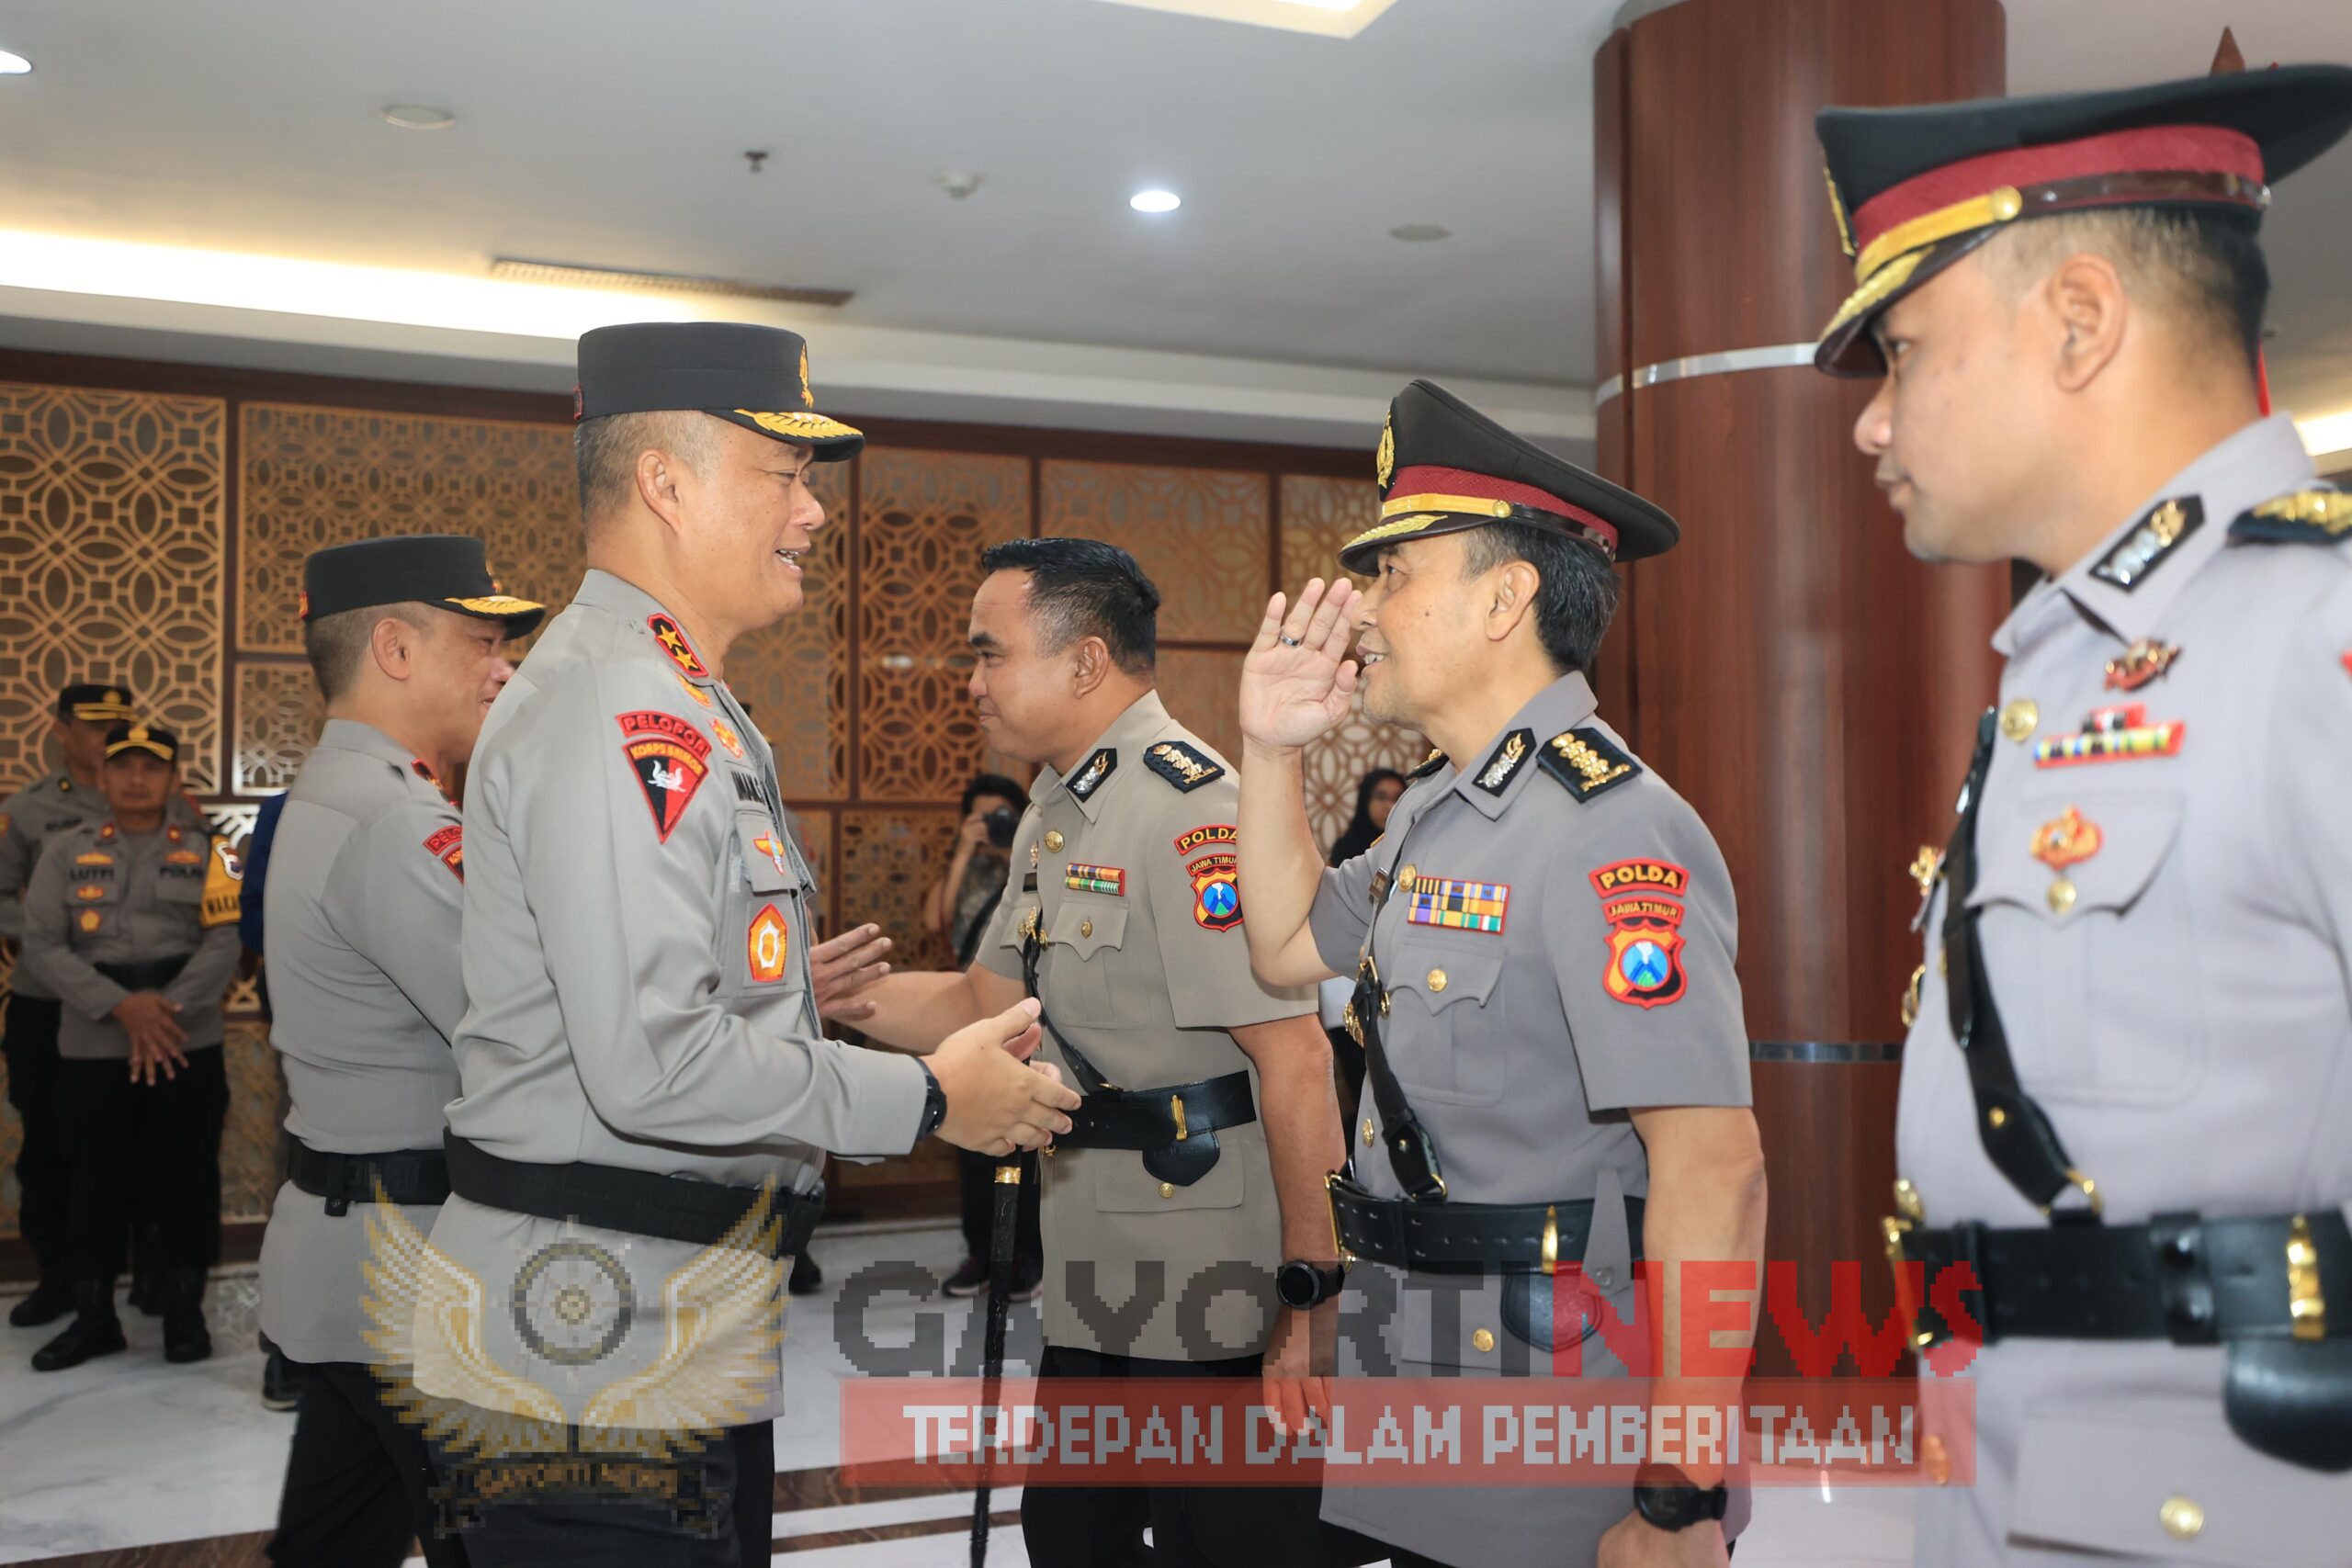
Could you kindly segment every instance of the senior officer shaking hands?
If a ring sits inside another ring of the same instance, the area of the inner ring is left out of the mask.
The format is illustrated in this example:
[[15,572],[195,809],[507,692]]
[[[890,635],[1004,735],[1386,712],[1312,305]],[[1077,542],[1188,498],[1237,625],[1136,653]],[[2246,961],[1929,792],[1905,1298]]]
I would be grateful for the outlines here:
[[[994,546],[971,609],[972,693],[993,746],[1042,767],[1012,842],[1012,877],[966,973],[892,976],[869,990],[877,1036],[916,1044],[1033,994],[1044,1006],[1050,1050],[1086,1101],[1041,1162],[1046,1288],[1041,1378],[1262,1377],[1271,1407],[1299,1423],[1315,1389],[1310,1338],[1332,1333],[1335,1264],[1321,1179],[1340,1156],[1329,1047],[1307,990],[1262,985],[1250,973],[1234,861],[1235,783],[1226,762],[1169,716],[1155,689],[1157,591],[1126,551],[1096,540],[1045,537]],[[1140,1561],[1231,1567],[1315,1561],[1318,1535],[1313,1490],[1032,1486],[1024,1493],[1021,1519],[1030,1560],[1041,1568],[1085,1568]],[[1196,1321],[1183,1308],[1222,1280],[1231,1284]],[[1309,1281],[1274,1312],[1278,1274]]]
[[450,535],[370,540],[318,551],[306,560],[300,610],[304,643],[328,719],[287,795],[264,895],[266,953],[274,1010],[271,1040],[282,1059],[288,1092],[289,1179],[276,1196],[263,1246],[261,1326],[305,1371],[270,1561],[294,1568],[399,1563],[417,1538],[430,1564],[462,1563],[461,1549],[439,1533],[428,1496],[433,1479],[422,1433],[397,1419],[371,1371],[366,1269],[377,1196],[403,1206],[409,1224],[429,1229],[448,1186],[442,1145],[445,1106],[459,1090],[449,1043],[466,1007],[459,940],[464,870],[460,814],[441,785],[467,762],[490,706],[514,671],[505,645],[538,625],[544,607],[503,593],[489,571],[481,541]]
[[[1417,380],[1396,398],[1375,461],[1383,521],[1340,551],[1341,564],[1376,575],[1371,593],[1310,581],[1294,605],[1276,594],[1243,671],[1239,855],[1252,961],[1270,984],[1357,976],[1349,1025],[1365,1046],[1370,1105],[1330,1195],[1339,1241],[1392,1301],[1387,1349],[1410,1376],[1521,1372],[1589,1329],[1597,1310],[1549,1275],[1581,1259],[1581,1285],[1630,1314],[1633,1258],[1651,1259],[1665,1288],[1651,1293],[1663,1362],[1656,1403],[1675,1403],[1687,1264],[1760,1266],[1766,1198],[1735,960],[1735,897],[1721,855],[1698,816],[1597,717],[1588,671],[1618,597],[1610,561],[1659,554],[1678,539],[1675,521],[1644,501],[1519,439],[1430,383]],[[1645,1467],[1632,1511],[1617,1488],[1326,1490],[1323,1516],[1393,1545],[1398,1564],[1707,1564],[1725,1560],[1724,1468],[1693,1461],[1681,1469]],[[1362,856],[1325,871],[1306,814],[1300,750],[1345,716],[1359,688],[1369,716],[1419,728],[1439,748],[1393,808],[1385,837]],[[1588,1372],[1623,1374],[1596,1339],[1582,1346]],[[1433,1311],[1444,1274],[1479,1280]]]
[[[2352,1546],[2352,498],[2321,486],[2288,415],[2266,416],[2258,357],[2268,273],[2256,236],[2274,183],[2324,153],[2352,125],[2352,68],[2305,65],[2084,95],[1822,114],[1818,124],[1860,286],[1819,344],[1822,369],[1883,378],[1853,430],[1922,559],[2032,563],[2043,573],[1996,633],[2000,702],[1984,716],[1947,855],[1922,854],[1926,954],[1912,988],[1896,1133],[1899,1181],[1889,1236],[1930,1282],[1923,1331],[1928,1368],[1967,1362],[1973,1407],[1974,1484],[1922,1493],[1919,1562],[2342,1564]],[[1925,1454],[1929,1480],[1949,1477],[1956,1427],[1932,1396]],[[1931,1281],[1966,1265],[1982,1290],[1936,1292]]]
[[850,1047],[820,1033],[808,943],[810,875],[785,829],[773,753],[722,677],[733,645],[801,606],[803,557],[825,516],[806,482],[810,463],[852,457],[864,437],[815,409],[803,341],[775,329],[702,322],[600,328],[581,341],[577,446],[589,570],[570,607],[549,625],[490,715],[468,779],[464,976],[469,1005],[455,1043],[462,1092],[447,1110],[450,1199],[435,1223],[431,1246],[506,1310],[474,1315],[478,1376],[455,1354],[417,1371],[424,1393],[582,1432],[579,1446],[658,1456],[628,1472],[642,1484],[630,1498],[548,1493],[489,1506],[468,1545],[476,1563],[643,1560],[735,1563],[730,1507],[767,1540],[769,1475],[736,1473],[733,1443],[672,1441],[680,1430],[742,1427],[774,1417],[782,1398],[775,1320],[785,1273],[821,1208],[820,1158],[904,1153],[929,1133],[989,1155],[1038,1145],[1067,1126],[1078,1097],[1021,1059],[1036,1047],[1035,1006],[1024,1000],[953,1034],[926,1057]]

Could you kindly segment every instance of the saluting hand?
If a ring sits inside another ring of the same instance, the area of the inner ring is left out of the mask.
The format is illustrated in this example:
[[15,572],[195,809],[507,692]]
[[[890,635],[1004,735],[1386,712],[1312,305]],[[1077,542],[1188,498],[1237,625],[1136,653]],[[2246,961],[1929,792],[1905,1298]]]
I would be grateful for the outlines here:
[[868,923],[844,932],[810,949],[816,1004],[820,1017],[834,1022],[855,1023],[873,1017],[877,1004],[870,999],[857,999],[859,994],[888,974],[890,966],[884,959],[894,944],[881,934],[879,926]]
[[927,1060],[947,1100],[948,1110],[936,1134],[947,1143],[1000,1159],[1017,1150],[1041,1147],[1072,1126],[1065,1112],[1078,1108],[1081,1099],[1052,1075],[1035,1070],[1027,1063],[1042,1039],[1037,1002],[1026,998],[1006,1012],[978,1021],[949,1035]]
[[1361,595],[1345,577],[1326,586],[1320,578],[1310,580],[1295,605],[1286,605],[1285,594],[1274,593],[1242,670],[1238,716],[1246,739],[1262,746],[1295,749],[1321,737],[1346,716],[1358,683],[1359,664],[1343,656],[1355,629],[1351,613]]

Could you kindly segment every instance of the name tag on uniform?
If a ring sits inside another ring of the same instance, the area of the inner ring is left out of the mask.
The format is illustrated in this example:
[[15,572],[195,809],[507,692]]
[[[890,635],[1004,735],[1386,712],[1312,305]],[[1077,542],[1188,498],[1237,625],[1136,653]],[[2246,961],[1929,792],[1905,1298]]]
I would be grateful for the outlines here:
[[1067,868],[1065,886],[1068,890],[1124,897],[1125,870],[1120,868],[1074,863]]
[[1444,878],[1420,874],[1414,878],[1408,895],[1408,919],[1410,924],[1498,934],[1504,931],[1510,886]]

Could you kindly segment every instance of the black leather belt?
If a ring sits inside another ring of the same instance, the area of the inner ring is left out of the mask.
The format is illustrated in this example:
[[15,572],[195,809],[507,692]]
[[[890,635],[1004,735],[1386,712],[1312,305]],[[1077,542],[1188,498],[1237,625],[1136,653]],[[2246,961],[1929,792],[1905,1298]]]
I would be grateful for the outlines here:
[[[2301,1215],[2216,1219],[2173,1213],[2132,1225],[2083,1224],[2012,1229],[1970,1224],[1928,1230],[1888,1220],[1889,1258],[1925,1264],[1926,1302],[1915,1301],[1908,1277],[1897,1269],[1898,1296],[1918,1327],[1913,1343],[1922,1349],[1957,1337],[1989,1345],[2007,1338],[2166,1340],[2188,1347],[2256,1338],[2352,1338],[2352,1237],[2339,1211]],[[1976,1288],[1962,1291],[1956,1301],[1974,1322],[1949,1324],[1937,1305],[1941,1271],[1962,1264],[1972,1270]]]
[[[449,1185],[455,1194],[490,1207],[626,1233],[709,1246],[728,1236],[762,1197],[762,1190],[588,1163],[548,1165],[514,1161],[494,1156],[451,1132],[444,1134]],[[780,1225],[772,1252],[776,1258],[797,1256],[804,1249],[824,1207],[822,1184],[807,1193],[774,1192],[771,1208]]]
[[1257,1120],[1249,1072],[1239,1071],[1214,1078],[1149,1089],[1106,1089],[1086,1096],[1078,1109],[1069,1112],[1073,1130],[1055,1136],[1055,1147],[1098,1148],[1146,1151],[1160,1149],[1216,1130],[1250,1123]]
[[447,1160],[441,1148],[348,1155],[313,1149],[298,1139],[289,1141],[288,1178],[300,1190],[326,1200],[324,1212],[331,1215],[346,1214],[351,1204],[376,1202],[379,1185],[386,1201],[403,1205],[437,1205],[447,1201],[450,1190]]
[[[1428,1273],[1554,1273],[1560,1265],[1579,1263],[1589,1243],[1594,1203],[1590,1199],[1546,1204],[1483,1204],[1377,1198],[1343,1176],[1333,1174],[1326,1181],[1339,1247],[1356,1258]],[[1624,1200],[1632,1257],[1642,1256],[1642,1199]]]
[[134,992],[158,990],[177,977],[192,955],[182,954],[167,958],[130,963],[100,963],[91,965],[100,974],[116,984]]

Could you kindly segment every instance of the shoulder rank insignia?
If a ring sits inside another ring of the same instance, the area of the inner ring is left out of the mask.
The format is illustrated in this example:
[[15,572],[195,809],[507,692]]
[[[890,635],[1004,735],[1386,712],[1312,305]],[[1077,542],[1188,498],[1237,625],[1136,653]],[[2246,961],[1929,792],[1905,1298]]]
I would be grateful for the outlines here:
[[1554,738],[1539,751],[1539,764],[1579,801],[1588,800],[1643,773],[1643,766],[1595,728],[1576,728]]
[[1226,770],[1195,749],[1181,741],[1164,741],[1152,745],[1146,752],[1147,765],[1182,791],[1188,793],[1224,775]]
[[2185,739],[2186,721],[2147,722],[2145,704],[2128,704],[2095,709],[2086,719],[2081,732],[2045,739],[2034,745],[2034,765],[2043,769],[2076,764],[2177,755]]
[[2151,682],[2166,672],[2180,652],[2177,646],[2141,637],[2133,641],[2123,654],[2107,662],[2104,672],[2106,688],[2113,690],[2133,691]]
[[1433,748],[1428,757],[1419,765],[1410,771],[1407,775],[1409,780],[1417,781],[1433,774],[1447,764],[1448,760],[1442,750]]
[[647,624],[655,640],[680,671],[697,680],[710,679],[709,672],[689,643],[677,622],[667,615],[658,613],[648,617]]
[[1478,787],[1492,795],[1500,795],[1519,771],[1533,746],[1534,737],[1532,729],[1522,728],[1510,732],[1498,747],[1476,779]]
[[2091,569],[2091,576],[2129,592],[2136,589],[2183,542],[2202,525],[2204,515],[2202,501],[2197,496],[2166,500],[2156,506]]
[[2229,529],[2231,538],[2267,543],[2335,543],[2352,536],[2352,493],[2313,489],[2263,502],[2238,517]]
[[1069,781],[1068,787],[1069,795],[1082,801],[1089,799],[1116,770],[1118,758],[1114,749],[1103,748],[1097,750],[1080,771]]

